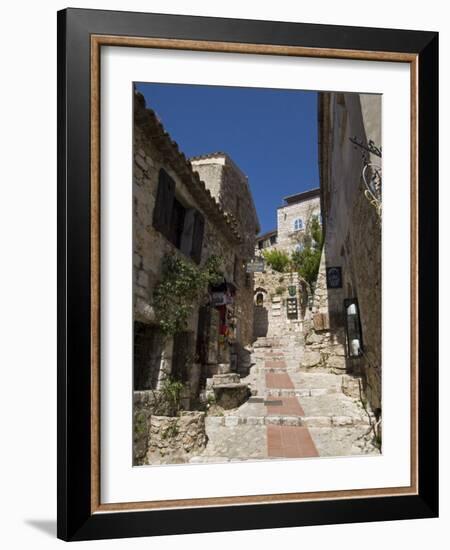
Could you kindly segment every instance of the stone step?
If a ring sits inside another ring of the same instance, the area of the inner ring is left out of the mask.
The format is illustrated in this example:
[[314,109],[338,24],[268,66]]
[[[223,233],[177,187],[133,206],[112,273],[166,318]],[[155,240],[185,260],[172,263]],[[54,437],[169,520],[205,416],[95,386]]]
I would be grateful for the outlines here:
[[252,375],[267,373],[281,373],[285,372],[288,373],[292,373],[303,372],[299,366],[273,367],[269,367],[254,365],[250,370]]
[[321,428],[359,426],[371,426],[367,417],[351,416],[295,416],[279,415],[249,416],[225,415],[223,416],[207,416],[205,420],[207,429],[220,426],[231,427],[242,425],[276,425],[301,426]]
[[301,354],[291,354],[293,355],[275,356],[270,356],[260,357],[262,358],[256,357],[252,358],[251,363],[255,364],[258,363],[263,363],[267,361],[297,361],[300,365],[301,359]]
[[336,388],[331,387],[329,388],[310,388],[288,389],[265,389],[264,395],[270,397],[313,397],[321,395],[336,393],[343,393]]
[[279,340],[276,342],[266,342],[268,341],[260,342],[256,342],[252,345],[253,351],[260,350],[269,350],[267,349],[281,350],[286,349],[290,347],[294,347],[298,346],[303,345],[303,339],[297,336],[292,336],[294,337],[284,340]]
[[230,365],[226,363],[224,363],[220,364],[208,365],[207,369],[208,373],[208,376],[211,377],[220,374],[225,374],[230,373],[231,369]]
[[304,353],[303,350],[300,346],[298,349],[293,348],[295,349],[284,350],[283,352],[265,353],[257,353],[253,352],[250,357],[258,357],[258,359],[263,359],[266,357],[286,357],[290,355],[302,355],[302,357]]
[[255,365],[258,363],[265,363],[268,361],[280,361],[289,362],[296,361],[300,366],[300,356],[287,356],[283,357],[266,357],[259,359],[255,359],[251,362]]
[[240,378],[239,374],[235,373],[227,373],[225,374],[218,374],[214,375],[210,378],[207,379],[207,386],[214,386],[228,384],[240,384]]

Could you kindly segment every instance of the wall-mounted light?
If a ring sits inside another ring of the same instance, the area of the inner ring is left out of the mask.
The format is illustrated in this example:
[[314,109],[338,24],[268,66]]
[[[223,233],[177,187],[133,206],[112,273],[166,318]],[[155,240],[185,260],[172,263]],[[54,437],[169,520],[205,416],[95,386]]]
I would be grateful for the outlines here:
[[363,349],[361,326],[358,302],[356,298],[344,299],[344,310],[346,327],[347,347],[348,356],[352,358],[359,357],[362,355]]

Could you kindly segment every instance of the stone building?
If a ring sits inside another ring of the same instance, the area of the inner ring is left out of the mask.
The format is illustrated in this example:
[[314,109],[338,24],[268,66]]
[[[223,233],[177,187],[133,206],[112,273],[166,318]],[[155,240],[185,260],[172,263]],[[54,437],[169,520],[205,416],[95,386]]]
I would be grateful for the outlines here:
[[[299,336],[303,331],[303,324],[307,310],[308,289],[299,276],[297,272],[280,273],[267,266],[264,272],[255,274],[254,319],[254,338],[270,338],[288,335]],[[302,344],[299,339],[298,344]]]
[[313,327],[306,339],[307,348],[317,361],[332,369],[360,376],[362,388],[368,403],[379,421],[381,414],[381,223],[380,213],[368,199],[363,178],[364,167],[369,163],[381,166],[381,95],[326,92],[319,95],[319,148],[321,191],[321,205],[325,238],[312,313]]
[[233,281],[236,287],[236,314],[239,320],[236,327],[236,344],[235,349],[238,361],[242,364],[249,360],[248,355],[244,349],[253,342],[253,277],[246,273],[245,266],[247,261],[254,257],[255,239],[260,230],[258,218],[247,177],[226,153],[217,152],[189,159],[193,169],[205,183],[208,190],[228,217],[233,220],[235,228],[240,235],[241,241],[234,247],[234,254]]
[[309,220],[314,216],[320,217],[320,188],[315,188],[283,198],[284,204],[277,208],[277,228],[258,236],[256,244],[256,252],[273,249],[281,250],[287,253],[291,253],[299,246],[301,246],[301,238],[302,234],[305,230]]
[[[309,292],[308,285],[301,279],[296,271],[283,273],[278,272],[272,269],[267,265],[264,272],[255,274],[254,320],[254,338],[271,338],[290,334],[300,336],[303,331],[303,323],[308,314],[307,308]],[[284,204],[277,209],[277,229],[258,236],[256,243],[255,255],[264,255],[266,251],[276,250],[284,252],[289,255],[303,246],[302,241],[309,222],[313,217],[317,217],[321,222],[320,205],[320,188],[316,188],[283,198]],[[297,338],[298,349],[300,354],[301,339]]]
[[[196,399],[208,376],[239,367],[239,361],[245,359],[242,350],[250,343],[253,309],[253,280],[245,274],[244,264],[254,255],[255,237],[260,229],[246,178],[226,154],[214,155],[204,158],[221,168],[212,174],[205,172],[200,159],[190,162],[164,129],[154,112],[146,107],[144,97],[135,92],[134,105],[133,233],[134,267],[134,378],[135,402],[148,397],[142,392],[160,389],[164,375],[169,374],[183,382],[188,391],[185,395],[186,408]],[[154,305],[154,289],[161,280],[163,261],[169,255],[174,255],[193,265],[202,267],[212,255],[219,258],[222,280],[208,288],[195,306],[184,330],[170,337],[163,334]],[[234,204],[229,204],[227,195],[230,188]]]

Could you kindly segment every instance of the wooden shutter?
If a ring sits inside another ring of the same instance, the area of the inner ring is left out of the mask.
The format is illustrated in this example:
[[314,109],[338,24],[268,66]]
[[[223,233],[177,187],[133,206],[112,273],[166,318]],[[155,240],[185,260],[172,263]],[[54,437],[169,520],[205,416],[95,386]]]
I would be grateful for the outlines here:
[[161,169],[159,173],[159,177],[157,193],[153,216],[153,226],[165,236],[168,238],[170,234],[170,230],[175,188],[175,182],[164,169]]
[[200,263],[201,259],[202,248],[204,235],[204,231],[205,221],[203,215],[196,211],[194,219],[194,223],[192,243],[191,252],[191,257],[196,263]]

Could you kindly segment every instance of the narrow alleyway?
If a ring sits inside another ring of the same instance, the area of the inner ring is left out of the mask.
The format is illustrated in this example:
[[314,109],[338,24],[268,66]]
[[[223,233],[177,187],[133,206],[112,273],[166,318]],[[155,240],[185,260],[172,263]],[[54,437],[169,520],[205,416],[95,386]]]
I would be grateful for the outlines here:
[[241,381],[249,383],[252,391],[252,397],[239,408],[221,412],[216,416],[210,413],[206,419],[208,442],[205,450],[201,455],[191,458],[190,462],[196,463],[277,458],[297,458],[356,455],[365,454],[379,454],[379,450],[371,443],[372,435],[369,418],[360,401],[344,394],[342,390],[342,376],[325,372],[306,372],[300,367],[299,355],[301,348],[294,337],[286,336],[272,339],[260,338],[255,342],[250,374]]

